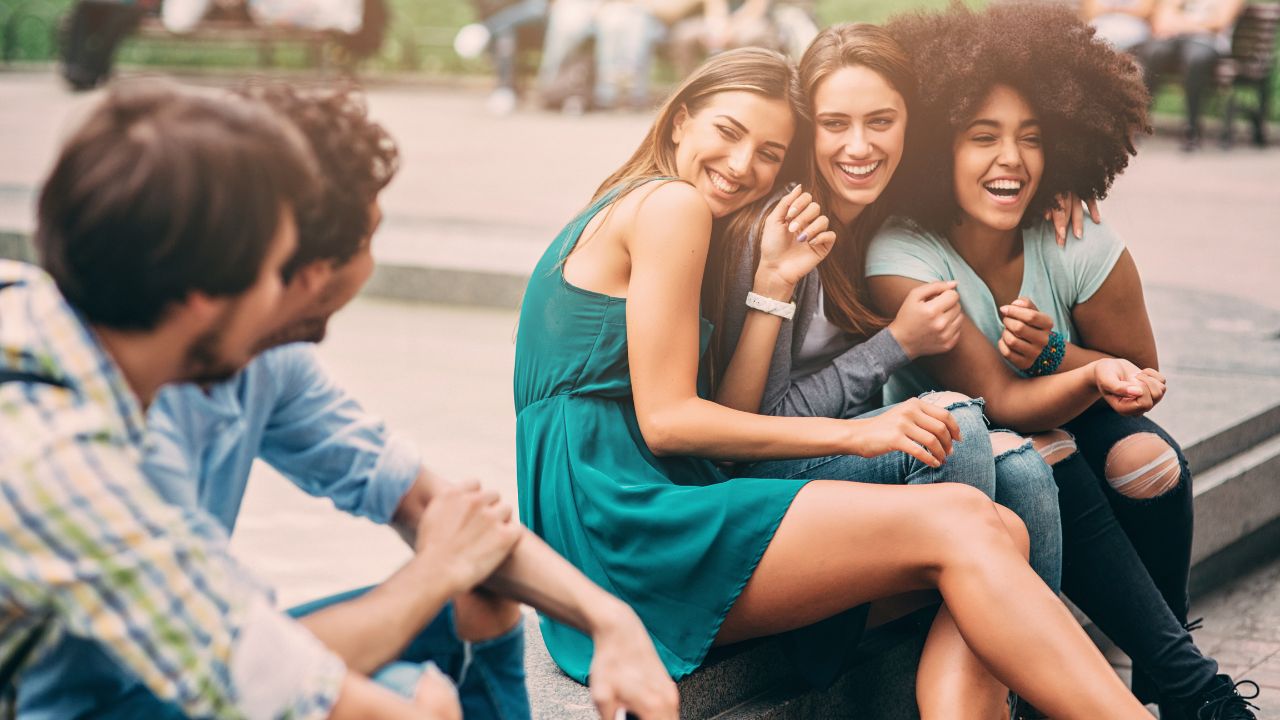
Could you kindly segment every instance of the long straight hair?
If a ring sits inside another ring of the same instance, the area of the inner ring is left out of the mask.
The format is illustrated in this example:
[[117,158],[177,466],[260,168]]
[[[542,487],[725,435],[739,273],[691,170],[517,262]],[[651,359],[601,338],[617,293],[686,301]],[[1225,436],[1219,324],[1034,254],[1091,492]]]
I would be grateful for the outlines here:
[[[902,183],[892,177],[880,198],[865,208],[850,226],[833,225],[837,240],[831,254],[819,267],[824,297],[824,309],[829,320],[841,329],[860,337],[867,337],[887,325],[888,320],[875,311],[869,300],[864,276],[869,243],[876,232],[903,199]],[[846,67],[864,67],[878,74],[904,98],[908,121],[904,155],[913,146],[910,119],[916,102],[917,80],[909,59],[898,43],[880,27],[864,23],[834,25],[822,31],[813,41],[801,59],[799,73],[808,99],[811,104],[821,83],[834,73]],[[819,171],[816,163],[810,162],[807,182],[817,201],[825,211],[829,212],[836,194]]]
[[[746,92],[787,103],[792,112],[796,129],[775,184],[805,177],[811,162],[812,131],[807,107],[796,68],[784,55],[761,48],[741,48],[717,54],[692,73],[662,105],[655,121],[631,157],[596,189],[592,203],[617,188],[619,197],[656,178],[677,178],[676,145],[672,137],[676,117],[682,109],[690,115],[697,114],[714,95],[725,92]],[[722,332],[727,288],[739,262],[742,243],[731,242],[736,238],[745,238],[769,197],[767,193],[763,198],[714,222],[710,247],[702,285],[702,314],[715,325],[707,366],[711,370],[708,379],[714,385],[722,359]]]

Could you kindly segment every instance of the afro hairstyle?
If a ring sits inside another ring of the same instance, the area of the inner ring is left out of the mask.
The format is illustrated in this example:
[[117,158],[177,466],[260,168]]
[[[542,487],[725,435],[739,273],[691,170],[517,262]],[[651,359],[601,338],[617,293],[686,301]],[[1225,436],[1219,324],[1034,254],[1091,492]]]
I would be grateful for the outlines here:
[[264,103],[298,128],[309,144],[319,170],[320,191],[314,202],[298,212],[299,248],[283,269],[286,279],[299,269],[317,260],[328,260],[340,267],[357,254],[371,229],[373,219],[370,207],[381,190],[391,181],[399,167],[399,152],[396,144],[385,128],[369,119],[364,94],[352,86],[297,88],[280,82],[253,83],[241,89],[240,94]]
[[1023,220],[1027,223],[1055,205],[1055,194],[1072,192],[1081,198],[1102,199],[1135,150],[1134,135],[1150,132],[1147,114],[1149,98],[1136,62],[1107,45],[1068,8],[1058,3],[1012,0],[975,11],[957,3],[942,11],[923,11],[895,17],[885,27],[912,59],[919,82],[917,102],[912,111],[912,149],[899,172],[910,194],[896,209],[928,229],[945,235],[961,215],[953,193],[953,138],[982,106],[993,87],[1005,84],[1025,98],[1041,122],[1045,160],[1044,176]]

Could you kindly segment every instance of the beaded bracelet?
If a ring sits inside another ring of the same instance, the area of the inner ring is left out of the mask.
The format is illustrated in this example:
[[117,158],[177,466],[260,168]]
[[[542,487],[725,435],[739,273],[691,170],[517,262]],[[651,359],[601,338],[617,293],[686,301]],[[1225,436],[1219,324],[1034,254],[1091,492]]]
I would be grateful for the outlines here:
[[1061,334],[1055,331],[1049,331],[1048,340],[1041,352],[1026,371],[1028,375],[1035,376],[1049,375],[1055,372],[1060,365],[1065,355],[1065,342]]

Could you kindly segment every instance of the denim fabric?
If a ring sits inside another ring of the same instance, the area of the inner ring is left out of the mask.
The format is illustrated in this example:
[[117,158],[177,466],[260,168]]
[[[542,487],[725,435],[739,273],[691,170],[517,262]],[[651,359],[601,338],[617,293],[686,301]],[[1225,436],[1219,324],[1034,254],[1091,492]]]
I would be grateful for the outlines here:
[[[913,485],[951,482],[973,486],[1017,514],[1027,526],[1031,539],[1031,566],[1050,587],[1057,588],[1060,580],[1062,538],[1055,491],[1049,468],[1032,448],[1021,448],[1002,454],[1000,462],[994,462],[986,421],[982,413],[983,400],[968,400],[948,406],[960,428],[963,440],[953,445],[953,453],[941,467],[935,469],[900,451],[870,458],[848,455],[801,459],[763,461],[736,466],[732,474],[737,477],[760,477],[834,479],[879,484],[904,484]],[[887,407],[858,416],[868,418],[886,412]]]
[[[525,681],[523,624],[498,638],[476,643],[468,643],[459,639],[454,626],[453,609],[451,603],[414,639],[397,660],[380,669],[373,677],[375,681],[406,697],[412,697],[427,662],[433,662],[455,682],[466,720],[527,720],[531,714]],[[177,706],[160,701],[138,682],[119,697],[117,702],[92,708],[91,715],[78,716],[97,720],[186,720],[186,716]],[[288,611],[295,617],[301,617],[331,605],[351,599],[367,591],[363,588],[308,603]]]
[[[1179,624],[1186,624],[1189,607],[1188,585],[1194,518],[1191,474],[1181,447],[1166,431],[1149,418],[1120,416],[1108,407],[1096,406],[1063,427],[1074,435],[1084,462],[1145,570],[1145,574],[1154,585]],[[1181,471],[1178,487],[1153,499],[1137,499],[1126,497],[1112,489],[1105,479],[1106,458],[1111,448],[1122,439],[1143,432],[1153,433],[1170,445],[1178,455]],[[1162,692],[1168,695],[1167,681],[1156,683],[1153,678],[1159,671],[1147,672],[1146,662],[1134,658],[1134,688],[1140,699],[1154,699]],[[1206,673],[1210,661],[1187,666],[1200,668],[1191,675],[1207,682]],[[1100,574],[1098,582],[1109,584],[1106,574]]]
[[[874,457],[840,455],[812,458],[758,461],[736,465],[732,473],[736,477],[755,477],[788,479],[805,478],[845,480],[875,484],[930,484],[944,482],[962,483],[977,488],[989,497],[994,497],[996,480],[991,448],[982,411],[982,400],[965,400],[948,406],[961,430],[962,441],[953,444],[953,454],[938,468],[932,468],[911,456],[897,451]],[[886,407],[860,415],[858,419],[874,417],[890,409]]]
[[1030,565],[1052,590],[1059,591],[1061,584],[1062,548],[1063,543],[1058,491],[1051,469],[1027,440],[1021,447],[1001,453],[995,460],[995,501],[1018,515],[1026,525],[1031,537]]
[[[380,669],[373,676],[374,680],[406,697],[412,697],[427,662],[433,662],[455,682],[466,720],[526,720],[532,716],[525,682],[523,625],[519,624],[509,632],[495,638],[474,643],[461,640],[456,633],[453,604],[448,604],[426,628],[410,642],[397,660]],[[317,600],[290,610],[290,614],[300,617],[364,594],[368,587]]]
[[1144,673],[1151,686],[1142,689],[1139,699],[1148,702],[1161,698],[1190,698],[1212,681],[1217,671],[1217,663],[1203,655],[1156,586],[1117,517],[1099,478],[1079,451],[1054,466],[1054,479],[1058,483],[1064,535],[1063,590]]

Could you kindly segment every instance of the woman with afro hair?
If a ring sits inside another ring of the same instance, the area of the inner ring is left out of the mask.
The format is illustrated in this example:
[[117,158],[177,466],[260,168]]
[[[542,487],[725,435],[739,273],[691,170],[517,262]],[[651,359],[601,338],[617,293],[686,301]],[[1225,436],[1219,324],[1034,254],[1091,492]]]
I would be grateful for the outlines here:
[[[1175,441],[1151,419],[1123,415],[1095,401],[1093,388],[1059,383],[1052,394],[1027,392],[1047,378],[1070,374],[1100,358],[1121,358],[1148,369],[1159,363],[1135,262],[1113,232],[1097,222],[1086,223],[1083,239],[1059,246],[1052,226],[1041,218],[1060,192],[1101,199],[1135,152],[1133,136],[1147,130],[1147,97],[1138,68],[1104,44],[1064,6],[1006,2],[977,13],[957,4],[944,12],[915,14],[894,19],[886,28],[911,57],[920,82],[914,116],[916,145],[900,172],[913,197],[900,218],[885,224],[868,248],[865,273],[872,300],[885,314],[895,312],[921,283],[955,281],[966,318],[952,351],[922,358],[896,374],[885,388],[888,402],[943,388],[983,397],[992,422],[1035,436],[1036,446],[1053,468],[1063,518],[1063,590],[1134,662],[1134,691],[1142,701],[1159,703],[1162,719],[1218,720],[1255,718],[1231,679],[1197,649],[1186,627],[1193,500],[1187,463]],[[1158,370],[1143,370],[1137,391],[1157,402],[1166,384]],[[1022,717],[1039,716],[1024,705]]]

